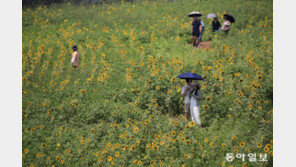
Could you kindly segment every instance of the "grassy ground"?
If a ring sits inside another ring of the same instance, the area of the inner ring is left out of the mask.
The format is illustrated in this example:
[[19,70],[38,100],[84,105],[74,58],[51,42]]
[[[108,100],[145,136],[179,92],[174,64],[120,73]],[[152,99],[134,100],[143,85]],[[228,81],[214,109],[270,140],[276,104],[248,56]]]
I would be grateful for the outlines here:
[[[225,0],[192,1],[184,0],[174,2],[154,1],[150,2],[146,1],[98,6],[78,6],[70,4],[62,4],[23,10],[23,68],[23,132],[22,137],[24,166],[138,166],[207,166],[211,167],[222,166],[272,166],[272,102],[272,45],[272,1]],[[211,20],[203,19],[206,26],[203,39],[212,41],[209,49],[193,49],[188,43],[190,39],[191,18],[186,17],[188,13],[196,10],[202,13],[217,13],[222,24],[222,15],[227,11],[236,17],[236,23],[231,25],[231,30],[228,36],[220,33],[212,34],[210,30]],[[200,82],[204,99],[201,102],[201,119],[203,128],[199,129],[197,125],[184,123],[183,100],[179,91],[185,83],[175,77],[182,72],[196,72],[206,79]],[[78,45],[80,57],[80,69],[73,70],[70,64],[71,45]],[[227,153],[240,154],[256,153],[257,162],[250,162],[247,155],[245,161],[238,157],[229,163],[225,158]],[[267,153],[268,162],[260,162],[259,153]]]

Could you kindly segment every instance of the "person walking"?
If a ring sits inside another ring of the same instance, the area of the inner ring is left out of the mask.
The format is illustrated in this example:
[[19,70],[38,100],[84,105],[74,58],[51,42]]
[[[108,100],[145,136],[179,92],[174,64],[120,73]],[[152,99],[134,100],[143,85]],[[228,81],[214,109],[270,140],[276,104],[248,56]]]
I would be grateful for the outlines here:
[[189,120],[190,108],[190,95],[192,90],[191,86],[192,80],[190,79],[186,79],[186,81],[187,85],[183,86],[182,91],[183,92],[181,92],[185,99],[185,111],[186,119]]
[[[200,30],[201,28],[200,33],[198,39],[198,41],[199,43],[200,44],[202,40],[202,36],[204,32],[204,24],[201,19],[202,18],[198,18],[198,20],[199,20],[201,24],[201,26]],[[201,45],[199,45],[197,45],[199,46]]]
[[218,20],[218,17],[215,17],[212,23],[212,32],[220,31],[221,24],[220,23]]
[[199,124],[200,129],[201,128],[200,111],[200,102],[202,99],[202,94],[200,90],[201,86],[196,82],[195,82],[191,85],[193,86],[193,90],[191,91],[190,106],[190,112],[192,120],[193,121],[197,124]]
[[224,21],[223,22],[222,29],[221,30],[225,32],[227,35],[230,30],[230,27],[231,23],[224,15]]
[[197,48],[198,44],[198,39],[201,29],[201,24],[199,20],[198,21],[197,16],[195,16],[193,21],[192,24],[192,37],[193,47],[196,46]]
[[72,48],[73,52],[72,54],[71,63],[73,68],[77,68],[79,65],[79,56],[78,49],[76,45],[75,44]]

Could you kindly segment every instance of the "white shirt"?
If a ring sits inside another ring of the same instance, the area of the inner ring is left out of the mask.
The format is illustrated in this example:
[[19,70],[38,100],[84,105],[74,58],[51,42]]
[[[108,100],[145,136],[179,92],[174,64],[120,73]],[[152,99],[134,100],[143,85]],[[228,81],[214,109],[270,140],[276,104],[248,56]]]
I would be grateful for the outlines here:
[[204,27],[204,24],[201,20],[201,26]]
[[186,85],[184,87],[183,85],[182,92],[183,95],[185,91],[186,92],[185,97],[185,104],[189,104],[190,102],[190,96],[191,90],[190,92],[191,88],[190,90],[186,90],[188,86],[189,87],[191,86]]

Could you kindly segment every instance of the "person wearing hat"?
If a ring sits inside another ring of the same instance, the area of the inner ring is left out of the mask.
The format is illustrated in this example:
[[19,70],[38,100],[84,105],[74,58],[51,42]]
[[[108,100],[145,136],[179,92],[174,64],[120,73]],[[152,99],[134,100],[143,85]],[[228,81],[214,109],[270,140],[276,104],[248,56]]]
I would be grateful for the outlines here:
[[199,124],[200,129],[201,128],[200,111],[200,100],[202,100],[202,94],[200,90],[201,86],[196,82],[195,82],[191,84],[193,88],[192,92],[191,90],[190,107],[190,112],[192,120],[193,121],[197,124]]
[[221,26],[220,22],[218,21],[218,17],[215,17],[212,23],[212,32],[219,31]]
[[186,119],[189,120],[190,108],[190,94],[192,90],[191,84],[192,80],[190,79],[186,79],[186,81],[187,85],[184,85],[182,89],[182,92],[181,92],[185,99],[185,104],[184,108],[185,106],[185,111]]
[[77,68],[79,65],[79,58],[78,49],[76,45],[75,44],[72,48],[73,51],[72,56],[71,63],[74,68]]
[[197,16],[194,16],[194,19],[192,23],[192,36],[193,48],[196,44],[196,48],[198,45],[198,38],[200,34],[202,27],[200,22],[197,18]]

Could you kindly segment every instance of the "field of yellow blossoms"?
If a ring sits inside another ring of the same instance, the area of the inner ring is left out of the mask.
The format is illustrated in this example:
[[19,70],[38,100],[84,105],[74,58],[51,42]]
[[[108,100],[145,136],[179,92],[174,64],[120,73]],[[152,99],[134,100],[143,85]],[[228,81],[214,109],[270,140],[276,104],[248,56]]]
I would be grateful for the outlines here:
[[[273,148],[273,77],[273,28],[272,1],[219,0],[199,1],[182,0],[173,2],[160,1],[139,1],[100,5],[76,5],[68,3],[32,8],[24,8],[22,12],[22,158],[23,166],[146,166],[163,166],[244,167],[273,166]],[[222,24],[224,13],[231,13],[236,19],[236,23],[231,25],[231,30],[228,36],[220,33],[211,34],[211,20],[203,17],[205,27],[204,40],[212,40],[209,49],[194,49],[189,44],[192,18],[186,16],[192,11],[198,11],[204,14],[217,13]],[[201,117],[202,129],[193,122],[184,123],[184,102],[180,91],[185,82],[175,77],[184,72],[193,72],[199,74],[206,79],[200,82],[202,86]],[[70,64],[73,45],[77,45],[80,56],[79,69],[73,69]]]

